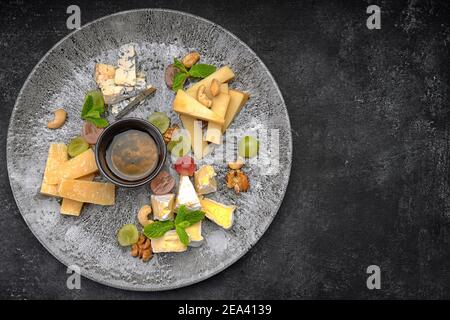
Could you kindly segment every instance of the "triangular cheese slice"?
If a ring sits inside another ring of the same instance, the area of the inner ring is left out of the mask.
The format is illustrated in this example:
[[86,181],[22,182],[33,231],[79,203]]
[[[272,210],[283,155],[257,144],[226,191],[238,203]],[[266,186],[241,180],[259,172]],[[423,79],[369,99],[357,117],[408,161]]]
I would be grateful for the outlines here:
[[173,104],[174,111],[183,114],[190,116],[197,119],[202,119],[202,120],[215,122],[222,125],[224,124],[224,117],[221,117],[189,95],[184,91],[180,89],[178,91]]

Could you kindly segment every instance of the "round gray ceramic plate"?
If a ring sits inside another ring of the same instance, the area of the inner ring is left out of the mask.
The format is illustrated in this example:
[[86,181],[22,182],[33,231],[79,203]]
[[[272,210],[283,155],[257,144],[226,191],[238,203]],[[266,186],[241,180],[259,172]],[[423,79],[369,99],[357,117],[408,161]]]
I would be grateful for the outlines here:
[[[118,288],[147,291],[172,289],[201,281],[225,269],[247,252],[261,237],[272,221],[282,201],[288,182],[291,165],[292,144],[289,119],[283,98],[274,80],[265,66],[251,49],[229,32],[209,21],[189,14],[169,10],[146,9],[118,13],[95,21],[66,37],[48,52],[33,70],[22,88],[13,111],[8,133],[7,154],[9,178],[16,202],[29,228],[50,253],[66,265],[78,265],[83,275],[98,282]],[[230,230],[224,230],[209,221],[203,223],[204,244],[177,254],[157,254],[148,264],[130,256],[130,249],[120,247],[116,240],[116,232],[124,223],[137,223],[136,214],[141,205],[149,203],[150,191],[146,188],[118,189],[116,205],[108,207],[86,205],[78,218],[59,215],[59,200],[39,195],[39,191],[49,146],[53,142],[67,142],[79,133],[82,125],[80,112],[85,92],[96,87],[93,77],[94,62],[116,63],[119,45],[135,43],[139,69],[146,73],[148,82],[158,88],[156,95],[137,108],[130,116],[145,118],[155,110],[167,112],[174,123],[179,123],[178,116],[170,109],[174,94],[165,86],[163,78],[165,66],[191,50],[200,51],[203,62],[218,65],[230,65],[237,76],[230,86],[250,93],[251,98],[232,125],[226,138],[231,144],[234,135],[240,137],[245,134],[258,135],[263,146],[260,153],[261,161],[248,164],[245,169],[249,176],[251,187],[249,192],[236,195],[223,184],[227,165],[220,155],[225,153],[220,148],[203,161],[213,161],[218,174],[219,190],[210,198],[237,206],[234,224]],[[54,109],[63,107],[69,113],[68,121],[60,130],[50,130],[45,127]]]

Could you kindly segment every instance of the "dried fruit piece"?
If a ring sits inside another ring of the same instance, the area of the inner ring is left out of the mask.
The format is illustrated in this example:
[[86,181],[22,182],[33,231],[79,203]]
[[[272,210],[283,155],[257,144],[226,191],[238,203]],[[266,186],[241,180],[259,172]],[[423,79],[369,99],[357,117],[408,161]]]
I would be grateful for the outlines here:
[[88,121],[85,121],[83,127],[82,131],[82,135],[86,142],[92,145],[96,144],[97,141],[100,135],[104,130],[103,128],[99,128],[92,123]]
[[190,176],[192,176],[196,170],[196,166],[195,162],[193,158],[189,156],[185,156],[178,158],[174,165],[174,169],[181,175]]
[[246,174],[240,170],[231,170],[227,173],[226,178],[226,183],[228,188],[232,188],[234,189],[236,193],[242,192],[246,192],[249,188],[250,186],[248,178]]
[[175,75],[179,72],[178,71],[173,65],[174,64],[169,64],[171,65],[168,65],[165,71],[165,79],[166,85],[170,88],[172,88]]
[[168,193],[174,188],[175,184],[175,179],[166,171],[162,171],[150,182],[150,187],[153,193],[157,195],[163,195]]

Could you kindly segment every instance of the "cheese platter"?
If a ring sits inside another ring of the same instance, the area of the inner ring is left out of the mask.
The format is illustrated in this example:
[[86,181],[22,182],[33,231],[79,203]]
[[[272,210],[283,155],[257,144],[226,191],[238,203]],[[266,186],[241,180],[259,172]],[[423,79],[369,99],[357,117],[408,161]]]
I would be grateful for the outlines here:
[[[113,287],[144,291],[167,290],[195,283],[216,274],[240,258],[259,240],[277,213],[288,183],[292,152],[292,140],[288,115],[282,95],[267,68],[251,49],[229,32],[213,23],[190,14],[164,9],[143,9],[118,13],[92,22],[63,39],[45,55],[27,79],[16,102],[9,126],[7,152],[9,178],[17,204],[30,230],[49,252],[65,264],[79,266],[83,276]],[[173,24],[183,26],[174,31]],[[97,46],[92,46],[92,39],[96,39]]]

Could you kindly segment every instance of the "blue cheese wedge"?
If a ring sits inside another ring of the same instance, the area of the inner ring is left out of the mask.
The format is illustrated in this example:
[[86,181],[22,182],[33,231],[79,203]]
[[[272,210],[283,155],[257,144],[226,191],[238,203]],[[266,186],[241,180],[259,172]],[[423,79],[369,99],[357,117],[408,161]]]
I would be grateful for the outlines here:
[[151,195],[151,204],[153,211],[153,216],[155,220],[165,221],[174,219],[174,215],[173,208],[175,196],[174,194],[168,194],[164,195]]
[[187,209],[192,210],[197,210],[201,209],[200,201],[192,183],[188,176],[181,176],[180,178],[178,192],[176,200],[175,209],[178,209],[181,205],[185,205]]
[[205,165],[195,172],[194,177],[194,182],[197,193],[202,195],[212,193],[217,191],[217,183],[215,178],[216,174],[214,168],[209,165]]
[[184,245],[180,240],[175,230],[172,230],[165,233],[162,237],[158,238],[152,238],[151,243],[152,251],[155,253],[182,252],[187,251],[187,246]]
[[202,222],[200,221],[196,223],[185,229],[186,233],[188,234],[189,238],[190,241],[189,246],[193,247],[197,247],[201,245],[202,244],[204,239],[202,235]]
[[144,74],[140,73],[137,78],[136,86],[132,87],[121,87],[124,89],[121,93],[121,99],[115,99],[120,101],[115,103],[111,104],[111,112],[113,115],[117,114],[122,110],[130,103],[143,91],[148,89],[152,87],[151,85],[147,86],[146,79]]
[[234,212],[236,208],[235,206],[231,206],[222,204],[213,200],[204,197],[201,201],[202,209],[205,213],[206,217],[220,226],[225,229],[229,229],[232,227],[234,219]]
[[121,47],[120,46],[119,53],[118,68],[116,69],[115,76],[115,84],[123,86],[136,86],[136,54],[134,46],[132,44],[128,44]]

